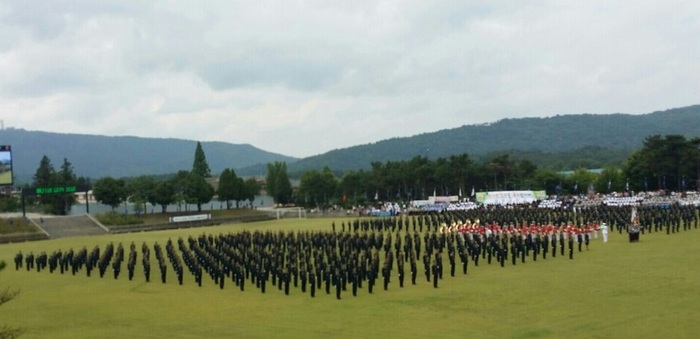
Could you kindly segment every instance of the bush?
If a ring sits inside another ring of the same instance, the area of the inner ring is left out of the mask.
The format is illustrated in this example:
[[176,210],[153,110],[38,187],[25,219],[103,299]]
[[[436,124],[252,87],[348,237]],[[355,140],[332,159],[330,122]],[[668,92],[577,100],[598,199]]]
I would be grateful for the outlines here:
[[4,196],[0,197],[0,211],[5,212],[13,212],[18,211],[21,207],[20,201],[19,198],[11,196]]

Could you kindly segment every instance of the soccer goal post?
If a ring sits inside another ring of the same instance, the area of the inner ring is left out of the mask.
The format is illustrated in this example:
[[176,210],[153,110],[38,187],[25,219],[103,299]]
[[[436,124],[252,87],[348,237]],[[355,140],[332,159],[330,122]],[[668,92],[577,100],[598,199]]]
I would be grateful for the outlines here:
[[290,218],[300,218],[298,219],[306,218],[306,212],[303,208],[299,207],[292,207],[290,208],[280,208],[276,209],[276,216],[279,221],[279,219]]

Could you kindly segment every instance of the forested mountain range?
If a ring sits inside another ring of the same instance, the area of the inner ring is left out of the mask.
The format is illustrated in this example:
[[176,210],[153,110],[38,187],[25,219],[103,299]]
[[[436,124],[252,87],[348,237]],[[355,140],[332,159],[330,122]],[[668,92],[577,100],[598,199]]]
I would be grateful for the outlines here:
[[489,124],[471,125],[408,137],[390,139],[370,144],[335,150],[319,155],[302,159],[288,166],[290,173],[296,173],[309,168],[322,168],[327,165],[334,171],[368,169],[373,161],[392,161],[407,160],[419,155],[432,159],[453,155],[466,154],[475,159],[484,159],[496,154],[510,153],[512,159],[527,159],[554,169],[564,170],[580,167],[593,168],[611,164],[620,164],[632,151],[641,147],[644,139],[651,135],[662,135],[677,134],[689,137],[700,136],[700,104],[639,115],[621,114],[586,114],[560,115],[544,118],[505,119]]
[[[65,158],[73,165],[76,175],[91,178],[110,176],[117,178],[144,175],[172,174],[180,170],[191,170],[192,168],[197,141],[179,139],[145,138],[128,136],[116,137],[93,135],[55,133],[8,128],[0,131],[0,144],[12,146],[13,167],[15,184],[30,183],[44,155],[48,157],[57,171]],[[296,158],[268,152],[247,144],[235,144],[220,142],[201,142],[202,146],[213,174],[218,175],[225,168],[240,168],[277,161],[294,162]]]
[[[291,178],[308,169],[328,167],[337,173],[345,171],[370,168],[372,162],[408,160],[417,156],[433,159],[467,153],[472,159],[483,160],[498,154],[510,154],[513,160],[527,159],[540,166],[561,170],[574,169],[578,167],[594,168],[609,165],[620,165],[633,150],[640,148],[645,138],[651,135],[679,134],[688,137],[700,136],[700,105],[638,115],[622,114],[599,115],[595,114],[560,115],[546,118],[504,119],[490,124],[470,125],[403,138],[394,138],[374,143],[334,150],[323,154],[301,159],[268,152],[247,144],[234,144],[222,142],[201,142],[213,175],[219,174],[224,168],[234,168],[238,175],[257,175],[266,173],[266,164],[275,161],[287,162]],[[15,183],[30,183],[43,155],[47,156],[58,170],[65,157],[73,164],[76,175],[92,178],[167,174],[191,169],[196,142],[190,140],[123,137],[53,133],[9,128],[0,131],[0,144],[12,145]]]

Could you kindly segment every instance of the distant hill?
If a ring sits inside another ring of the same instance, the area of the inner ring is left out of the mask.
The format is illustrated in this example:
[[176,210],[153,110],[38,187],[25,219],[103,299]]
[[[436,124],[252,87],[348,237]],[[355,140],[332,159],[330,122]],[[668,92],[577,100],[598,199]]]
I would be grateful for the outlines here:
[[[327,166],[336,171],[367,169],[374,160],[379,162],[407,160],[419,155],[432,159],[466,153],[475,158],[489,154],[506,151],[512,152],[523,151],[536,153],[564,153],[582,149],[589,151],[593,147],[603,153],[609,152],[618,157],[642,146],[642,142],[647,136],[657,134],[661,135],[678,134],[688,137],[700,136],[700,105],[696,105],[639,115],[621,114],[611,114],[607,115],[593,114],[559,115],[546,118],[532,118],[504,119],[494,123],[466,126],[403,138],[395,138],[373,143],[335,150],[322,154],[302,159],[287,166],[290,172],[298,172],[311,168],[320,168]],[[242,169],[243,174],[250,169]]]
[[[235,168],[238,175],[265,175],[267,163],[278,161],[287,162],[290,176],[312,168],[320,169],[326,166],[337,172],[370,168],[372,162],[408,160],[418,155],[433,159],[466,153],[476,160],[500,153],[511,153],[513,159],[527,159],[539,164],[546,163],[560,169],[573,169],[579,166],[588,167],[621,162],[634,150],[640,148],[644,139],[650,135],[680,134],[689,137],[700,136],[700,105],[696,105],[639,115],[621,114],[598,115],[593,114],[561,115],[545,118],[504,119],[494,123],[466,126],[403,138],[397,138],[341,149],[302,159],[267,152],[247,144],[233,144],[221,142],[203,142],[202,146],[213,174],[218,174],[225,168]],[[77,175],[95,178],[106,176],[125,177],[147,174],[167,174],[191,169],[197,141],[177,139],[162,139],[131,137],[115,137],[53,133],[10,128],[0,131],[0,144],[12,144],[15,181],[19,183],[30,183],[43,155],[47,155],[57,171],[65,157],[73,164]],[[558,161],[564,158],[577,158],[581,158],[573,161]]]
[[[191,170],[197,141],[178,139],[165,139],[130,137],[111,137],[105,136],[55,133],[8,128],[0,131],[0,144],[12,145],[15,184],[30,183],[41,159],[45,155],[50,159],[55,169],[59,170],[65,157],[73,164],[76,175],[92,178],[98,178],[106,176],[127,177],[145,174],[152,175],[174,173],[180,170]],[[294,162],[299,159],[264,151],[247,144],[233,144],[221,142],[202,142],[202,146],[213,174],[218,174],[225,168],[241,168],[278,161]]]

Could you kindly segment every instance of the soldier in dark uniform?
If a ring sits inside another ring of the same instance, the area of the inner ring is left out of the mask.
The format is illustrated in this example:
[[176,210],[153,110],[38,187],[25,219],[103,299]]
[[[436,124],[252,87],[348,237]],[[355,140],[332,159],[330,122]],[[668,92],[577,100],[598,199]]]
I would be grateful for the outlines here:
[[[514,237],[512,237],[510,243],[510,247],[511,255],[510,253],[512,264],[512,265],[516,265],[517,261],[517,250],[516,243]],[[518,236],[517,234],[516,237]]]
[[38,272],[42,271],[40,270],[46,267],[47,263],[47,257],[46,253],[42,251],[37,257],[36,260],[37,272]]
[[403,255],[404,254],[400,253],[397,260],[397,269],[399,281],[399,286],[402,288],[404,284],[405,275],[404,262]]
[[358,286],[360,279],[360,278],[357,271],[357,267],[353,266],[351,270],[350,278],[351,280],[352,287],[352,291],[353,297],[357,295]]
[[546,234],[543,234],[542,237],[542,253],[543,259],[546,259],[547,254],[549,250],[549,246],[550,242]]
[[385,266],[384,264],[382,269],[383,287],[385,291],[386,289],[387,291],[390,280],[390,270],[386,264],[385,262]]
[[410,256],[411,274],[411,279],[412,285],[415,285],[416,283],[417,271],[417,265],[415,256],[412,252]]
[[285,295],[289,295],[290,284],[291,278],[289,271],[285,268],[283,271],[282,275],[283,279],[284,289]]
[[430,282],[430,277],[431,273],[430,268],[430,257],[428,253],[426,252],[423,257],[424,268],[424,272],[426,276],[427,281]]
[[161,279],[162,283],[166,283],[167,267],[162,261],[159,265],[161,274]]
[[333,284],[335,285],[336,291],[336,296],[337,300],[340,300],[341,298],[342,284],[341,280],[340,269],[336,267],[336,272],[333,277]]
[[311,270],[310,269],[309,274],[310,293],[310,294],[312,298],[315,297],[316,285],[316,277],[313,270]]
[[121,269],[121,260],[115,260],[112,265],[113,271],[114,279],[117,279]]
[[434,260],[431,267],[433,278],[433,284],[434,288],[437,288],[438,286],[439,271],[437,263],[437,260]]
[[143,263],[144,273],[146,282],[149,282],[150,280],[150,269],[151,271],[150,262],[146,260],[145,259],[144,257]]
[[574,241],[573,236],[574,238],[573,234],[568,237],[569,259],[573,259],[573,255],[574,249],[573,251],[574,245]]
[[[264,266],[265,265],[260,265],[259,273],[258,277],[256,279],[256,284],[258,284],[259,282],[260,289],[263,294],[266,292],[267,271]],[[246,278],[245,279],[245,274],[241,274],[239,281],[241,291],[244,291],[244,287]]]
[[21,251],[17,253],[14,259],[16,270],[19,270],[22,266],[23,259],[23,255]]
[[33,268],[34,262],[34,256],[32,252],[31,252],[25,257],[26,267],[27,271],[29,271]]
[[554,258],[556,257],[557,249],[556,250],[557,242],[557,236],[558,232],[554,230],[552,230],[550,234],[551,234],[551,239],[552,253],[552,257]]
[[[564,235],[562,231],[562,235],[561,233],[559,238],[560,240],[559,248],[560,246],[560,252],[561,256],[564,256],[565,244]],[[573,244],[573,242],[570,243]],[[563,227],[562,225],[561,227]]]
[[223,273],[223,268],[220,266],[219,266],[215,268],[217,271],[218,280],[220,289],[224,289],[225,280],[226,280]]
[[301,289],[302,293],[306,293],[307,279],[307,273],[306,268],[302,265],[301,269],[299,271],[299,277],[301,281]]
[[450,274],[453,278],[455,276],[456,262],[455,253],[454,249],[450,249],[452,250],[448,250],[448,257],[450,264]]
[[580,228],[578,228],[576,232],[576,236],[578,245],[578,251],[580,252],[582,251],[583,239],[583,230]]

